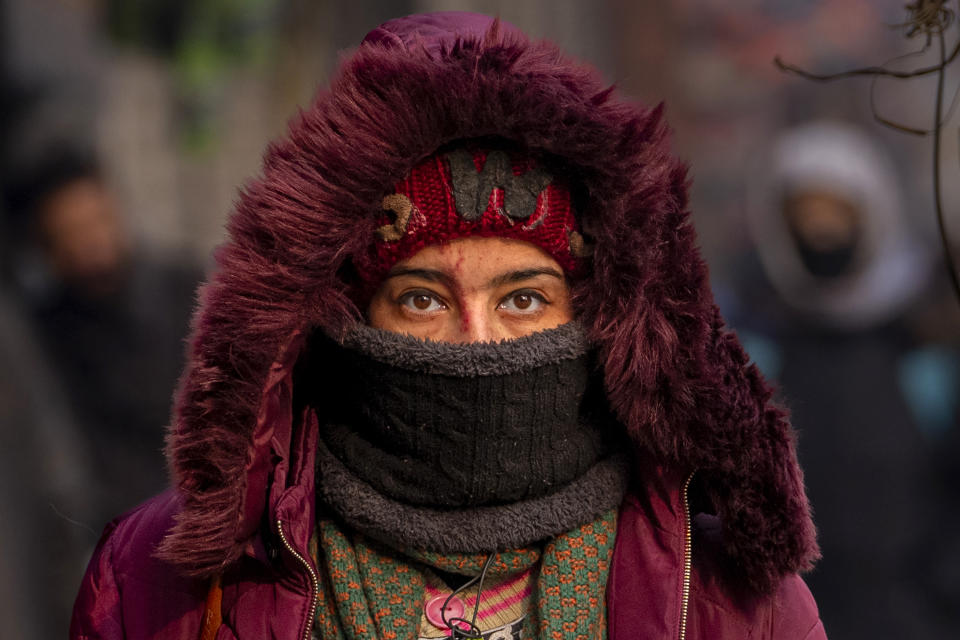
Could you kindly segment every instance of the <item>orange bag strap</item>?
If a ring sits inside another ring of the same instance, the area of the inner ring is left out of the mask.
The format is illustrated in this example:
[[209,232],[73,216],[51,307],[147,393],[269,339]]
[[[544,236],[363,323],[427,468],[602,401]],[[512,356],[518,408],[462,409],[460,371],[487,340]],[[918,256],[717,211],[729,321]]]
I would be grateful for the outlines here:
[[208,591],[202,622],[200,640],[215,640],[219,628],[222,622],[222,596],[221,575],[216,575],[211,580],[210,587]]

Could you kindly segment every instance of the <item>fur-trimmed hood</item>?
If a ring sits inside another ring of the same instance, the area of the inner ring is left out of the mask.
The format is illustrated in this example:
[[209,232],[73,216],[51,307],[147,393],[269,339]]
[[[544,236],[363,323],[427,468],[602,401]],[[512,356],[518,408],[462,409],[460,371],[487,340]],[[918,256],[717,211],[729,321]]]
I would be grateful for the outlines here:
[[372,241],[372,220],[383,197],[417,162],[451,140],[497,135],[560,161],[579,178],[587,197],[580,220],[595,244],[588,275],[573,285],[578,319],[599,351],[609,403],[639,448],[663,466],[686,472],[693,470],[723,525],[723,550],[750,587],[767,592],[783,574],[807,568],[818,553],[791,430],[783,412],[771,403],[769,388],[718,315],[687,211],[687,172],[670,153],[661,108],[648,109],[622,99],[589,68],[570,61],[551,43],[532,42],[506,25],[474,14],[442,13],[397,19],[376,29],[341,66],[330,87],[292,121],[287,136],[268,147],[261,176],[246,185],[229,223],[229,238],[216,254],[218,271],[203,291],[191,342],[191,360],[182,380],[168,450],[183,509],[159,553],[193,575],[211,575],[240,557],[265,504],[271,443],[279,437],[271,425],[290,421],[291,372],[306,336],[318,326],[335,332],[360,318],[341,275]]

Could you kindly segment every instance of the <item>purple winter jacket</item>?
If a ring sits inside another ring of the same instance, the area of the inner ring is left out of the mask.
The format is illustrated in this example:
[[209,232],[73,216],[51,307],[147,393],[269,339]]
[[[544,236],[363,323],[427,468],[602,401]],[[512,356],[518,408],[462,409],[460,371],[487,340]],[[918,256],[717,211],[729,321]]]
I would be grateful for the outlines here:
[[452,140],[496,135],[558,160],[576,176],[585,196],[577,214],[594,247],[586,275],[571,284],[577,316],[596,349],[609,405],[635,446],[636,460],[631,490],[622,506],[607,592],[609,638],[825,638],[815,605],[797,572],[808,569],[818,553],[789,421],[717,312],[688,217],[686,168],[670,155],[661,111],[629,103],[604,86],[593,70],[566,59],[551,43],[533,43],[505,24],[474,14],[440,13],[401,18],[378,27],[340,68],[333,82],[266,152],[262,177],[247,184],[229,223],[229,239],[217,253],[218,271],[203,291],[167,448],[176,487],[108,525],[82,584],[71,627],[71,638],[307,638],[311,627],[316,570],[306,549],[315,522],[314,459],[321,408],[294,409],[298,362],[307,335],[320,327],[333,334],[360,318],[343,272],[372,242],[376,204],[418,161]]
[[[697,638],[716,640],[766,639],[822,639],[826,637],[812,597],[798,575],[785,576],[770,596],[731,593],[716,576],[710,562],[709,526],[693,531],[691,558],[693,563],[689,592],[684,595],[687,528],[680,478],[655,475],[647,479],[647,494],[628,496],[622,507],[607,592],[608,637],[612,640]],[[171,565],[155,557],[155,551],[181,506],[174,492],[166,492],[108,526],[86,576],[75,609],[70,638],[134,639],[201,638],[209,581],[180,575]],[[289,550],[272,534],[255,539],[222,577],[222,624],[213,638],[307,639],[312,614],[311,575],[298,558],[310,558],[307,548],[313,513],[313,432],[301,434],[301,444],[307,448],[291,458],[304,461],[291,470],[289,459],[279,462],[276,475],[296,478],[296,483],[279,494],[267,520],[283,527]]]

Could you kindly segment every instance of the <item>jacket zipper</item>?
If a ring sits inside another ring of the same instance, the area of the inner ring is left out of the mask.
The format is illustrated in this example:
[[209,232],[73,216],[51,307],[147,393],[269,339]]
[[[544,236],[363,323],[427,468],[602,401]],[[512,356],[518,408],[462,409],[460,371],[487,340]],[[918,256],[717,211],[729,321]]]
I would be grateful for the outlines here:
[[687,623],[692,567],[692,527],[688,495],[689,487],[695,472],[694,470],[687,478],[682,488],[682,502],[685,519],[685,532],[684,555],[681,601],[681,610],[679,636],[679,640],[685,640]]
[[282,521],[277,519],[277,528],[279,535],[281,541],[290,554],[300,562],[307,571],[311,580],[310,607],[308,611],[307,622],[303,637],[303,640],[310,640],[314,618],[316,614],[319,587],[318,578],[315,571],[306,559],[300,554],[289,544],[282,527]]

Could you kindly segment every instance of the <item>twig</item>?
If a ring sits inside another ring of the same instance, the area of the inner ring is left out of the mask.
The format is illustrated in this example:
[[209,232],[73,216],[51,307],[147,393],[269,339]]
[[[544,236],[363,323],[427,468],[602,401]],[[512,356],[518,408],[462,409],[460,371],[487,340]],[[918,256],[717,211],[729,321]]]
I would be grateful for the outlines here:
[[[883,125],[898,131],[919,136],[925,136],[931,133],[930,130],[913,127],[896,122],[887,118],[880,113],[876,103],[876,87],[878,80],[883,76],[875,75],[871,79],[869,93],[869,97],[871,112],[875,120]],[[886,68],[891,64],[922,55],[929,49],[930,45],[928,42],[918,50],[892,58],[883,64],[882,67]]]
[[945,42],[942,30],[938,35],[940,55],[940,69],[938,76],[934,123],[933,162],[933,179],[936,215],[944,252],[953,288],[958,301],[960,301],[960,280],[958,276],[951,246],[949,241],[944,217],[940,184],[940,157],[942,101],[945,76]]
[[904,79],[918,77],[935,73],[941,70],[944,65],[949,65],[960,53],[960,41],[958,41],[948,58],[942,59],[940,64],[909,71],[896,71],[882,66],[866,67],[829,74],[816,74],[785,62],[779,56],[775,56],[774,63],[780,70],[798,75],[807,79],[820,82],[825,82],[840,79],[861,76],[881,76]]

